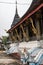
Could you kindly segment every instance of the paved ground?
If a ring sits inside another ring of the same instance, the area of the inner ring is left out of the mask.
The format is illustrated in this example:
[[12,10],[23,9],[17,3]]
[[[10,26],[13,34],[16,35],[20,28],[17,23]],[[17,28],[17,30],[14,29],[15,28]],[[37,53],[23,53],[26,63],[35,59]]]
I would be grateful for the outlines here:
[[14,59],[10,56],[5,53],[5,51],[0,51],[0,65],[22,65],[20,61],[19,63],[19,60]]

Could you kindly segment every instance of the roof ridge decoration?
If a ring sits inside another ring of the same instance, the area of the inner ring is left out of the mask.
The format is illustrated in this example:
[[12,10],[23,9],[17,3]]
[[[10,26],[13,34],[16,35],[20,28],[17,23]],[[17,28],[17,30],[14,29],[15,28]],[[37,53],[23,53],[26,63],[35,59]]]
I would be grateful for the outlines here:
[[11,27],[12,29],[13,25],[14,27],[16,23],[19,23],[17,22],[21,19],[20,18],[18,14],[17,5],[17,0],[16,1],[16,7],[15,14]]
[[16,1],[16,15],[18,13],[17,8],[17,0]]
[[17,14],[19,18],[18,12],[17,5],[17,0],[16,1],[16,6],[15,17]]

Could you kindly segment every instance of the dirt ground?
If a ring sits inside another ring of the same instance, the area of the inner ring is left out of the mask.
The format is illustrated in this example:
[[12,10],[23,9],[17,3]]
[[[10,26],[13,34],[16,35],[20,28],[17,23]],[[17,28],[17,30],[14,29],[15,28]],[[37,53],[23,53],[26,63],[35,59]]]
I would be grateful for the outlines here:
[[19,60],[15,59],[14,59],[10,56],[5,53],[5,51],[0,51],[0,65],[22,65],[22,64]]

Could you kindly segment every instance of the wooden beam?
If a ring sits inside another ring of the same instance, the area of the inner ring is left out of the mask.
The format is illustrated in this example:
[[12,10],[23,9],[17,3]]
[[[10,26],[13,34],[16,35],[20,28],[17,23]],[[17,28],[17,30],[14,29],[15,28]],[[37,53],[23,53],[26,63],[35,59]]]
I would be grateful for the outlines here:
[[18,33],[17,29],[15,29],[16,35],[18,38],[20,42],[21,40],[21,39]]
[[28,37],[25,31],[24,30],[22,23],[20,26],[22,30],[24,38],[27,40],[28,40]]
[[32,31],[35,32],[33,33],[37,35],[37,31],[33,23],[33,19],[30,17],[29,19],[32,25]]

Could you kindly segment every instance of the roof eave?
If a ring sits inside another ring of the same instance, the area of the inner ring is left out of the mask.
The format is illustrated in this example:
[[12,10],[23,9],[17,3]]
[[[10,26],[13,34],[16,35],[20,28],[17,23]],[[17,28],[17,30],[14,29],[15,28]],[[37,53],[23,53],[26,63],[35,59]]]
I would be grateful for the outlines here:
[[42,7],[43,7],[43,3],[41,4],[35,9],[31,12],[24,18],[20,21],[13,27],[6,32],[9,33],[13,30],[19,25],[22,23],[24,22],[22,21],[26,21],[25,20],[36,12]]

